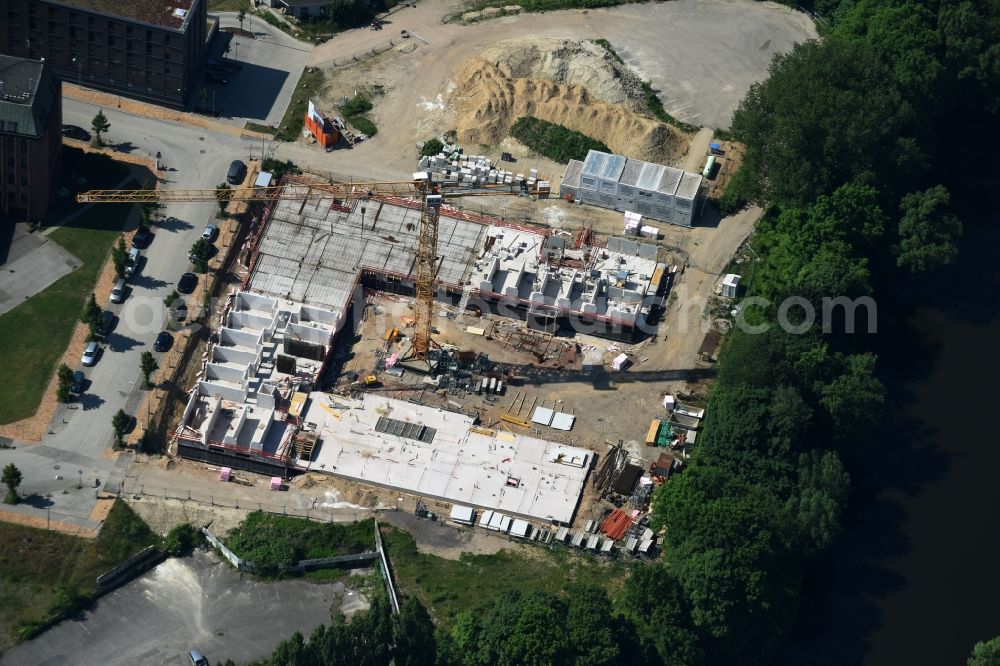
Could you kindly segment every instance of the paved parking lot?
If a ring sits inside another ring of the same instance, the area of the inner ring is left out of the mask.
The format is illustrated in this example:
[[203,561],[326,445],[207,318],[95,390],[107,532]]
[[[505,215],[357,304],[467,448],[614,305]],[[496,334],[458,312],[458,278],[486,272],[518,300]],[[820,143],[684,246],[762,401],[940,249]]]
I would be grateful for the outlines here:
[[[206,92],[206,104],[224,116],[223,120],[241,125],[248,120],[263,124],[276,124],[281,120],[312,49],[311,45],[300,43],[257,17],[247,16],[243,28],[254,33],[254,39],[220,31],[213,43],[211,57],[220,61],[223,57],[238,64],[238,71],[221,74],[228,83],[222,84],[204,78],[195,94],[195,103],[201,106],[200,91],[203,87]],[[234,12],[219,13],[221,27],[238,27],[239,23]],[[228,54],[223,53],[228,45]]]
[[281,640],[300,630],[307,637],[316,626],[331,621],[333,610],[349,614],[367,607],[367,602],[356,592],[345,587],[343,583],[319,584],[304,581],[260,582],[238,573],[213,552],[199,551],[189,558],[170,559],[146,574],[99,600],[92,610],[83,612],[81,619],[64,621],[28,643],[15,647],[0,658],[2,665],[69,666],[162,666],[187,664],[185,652],[196,647],[215,665],[229,658],[240,664],[267,656]]
[[27,234],[23,232],[24,225],[17,225],[10,246],[3,251],[3,257],[0,261],[0,315],[14,308],[28,298],[40,292],[63,276],[80,267],[81,261],[42,233]]

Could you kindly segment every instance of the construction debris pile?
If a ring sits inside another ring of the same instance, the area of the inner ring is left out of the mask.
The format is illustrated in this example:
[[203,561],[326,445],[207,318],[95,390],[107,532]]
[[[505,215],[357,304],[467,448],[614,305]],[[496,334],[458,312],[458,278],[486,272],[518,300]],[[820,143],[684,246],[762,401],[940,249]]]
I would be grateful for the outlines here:
[[686,457],[689,453],[696,440],[701,421],[705,412],[704,408],[677,402],[673,395],[664,395],[662,404],[668,414],[666,418],[656,418],[652,420],[645,441],[646,446],[668,447]]
[[501,184],[512,185],[520,185],[524,191],[546,197],[551,191],[550,181],[546,178],[540,178],[536,168],[529,169],[527,174],[514,172],[500,167],[500,160],[491,161],[488,157],[481,155],[464,155],[461,147],[456,144],[446,144],[438,155],[420,157],[417,170],[430,172],[435,182],[441,182],[448,186],[460,185],[470,187]]

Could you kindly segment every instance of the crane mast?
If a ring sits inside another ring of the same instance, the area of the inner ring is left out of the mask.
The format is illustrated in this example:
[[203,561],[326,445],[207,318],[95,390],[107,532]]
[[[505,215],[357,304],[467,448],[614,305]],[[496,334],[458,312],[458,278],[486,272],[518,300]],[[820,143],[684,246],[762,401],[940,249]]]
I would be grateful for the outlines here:
[[418,244],[415,273],[415,318],[413,346],[411,356],[418,360],[426,360],[431,345],[432,323],[432,314],[434,295],[434,283],[437,271],[437,248],[438,226],[442,196],[434,192],[430,186],[424,193],[422,211],[418,234]]

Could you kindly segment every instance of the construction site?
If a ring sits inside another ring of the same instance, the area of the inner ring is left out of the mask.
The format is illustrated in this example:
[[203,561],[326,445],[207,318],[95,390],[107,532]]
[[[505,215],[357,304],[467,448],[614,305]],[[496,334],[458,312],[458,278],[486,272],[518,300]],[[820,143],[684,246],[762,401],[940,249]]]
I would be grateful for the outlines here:
[[[211,317],[207,345],[190,367],[180,416],[171,421],[170,453],[211,467],[270,476],[274,488],[295,487],[297,477],[327,484],[350,501],[381,508],[412,502],[419,516],[436,516],[469,529],[585,549],[601,556],[655,556],[657,537],[648,529],[651,492],[681,468],[696,446],[707,391],[739,278],[738,255],[760,212],[750,208],[722,220],[710,202],[739,163],[740,147],[656,118],[649,110],[642,62],[663,71],[657,52],[660,30],[636,36],[632,17],[609,21],[604,39],[594,39],[587,13],[569,14],[528,38],[522,24],[552,21],[551,15],[464,26],[441,23],[437,5],[422,5],[407,13],[408,39],[383,46],[372,34],[353,34],[339,46],[316,48],[309,60],[322,81],[309,91],[298,148],[316,151],[317,164],[296,161],[307,175],[254,178],[230,191],[186,190],[91,196],[84,201],[232,202],[243,211],[228,282]],[[512,123],[527,115],[593,136],[609,148],[560,165],[510,138]],[[689,99],[663,101],[681,123],[725,118],[739,96],[715,100],[688,90]],[[777,46],[752,44],[757,63],[709,73],[719,89],[745,88]],[[336,109],[359,95],[371,101],[370,119],[383,127],[377,137],[353,135]],[[756,13],[753,20],[770,23],[790,42],[801,28],[786,14]],[[654,20],[673,26],[675,9],[691,26],[707,20],[699,10],[671,7]],[[431,137],[441,141],[441,153],[414,156]],[[336,168],[319,163],[325,152],[336,154]]]
[[[601,240],[586,226],[574,234],[492,218],[443,202],[466,196],[518,197],[543,202],[548,193],[504,183],[440,184],[423,171],[410,182],[343,184],[287,175],[277,186],[266,172],[230,194],[260,215],[240,248],[242,281],[226,294],[173,439],[173,451],[182,457],[222,468],[270,475],[277,483],[308,472],[415,498],[418,508],[431,501],[450,507],[452,521],[522,538],[561,543],[602,553],[652,554],[656,547],[642,520],[651,489],[682,463],[696,439],[697,420],[680,423],[669,416],[674,386],[692,387],[710,368],[678,373],[660,369],[666,303],[683,268],[678,256],[654,244],[617,236]],[[638,447],[632,422],[651,405],[664,424],[662,433]],[[90,192],[83,197],[111,200],[150,195],[141,192]],[[198,201],[200,190],[176,193]]]

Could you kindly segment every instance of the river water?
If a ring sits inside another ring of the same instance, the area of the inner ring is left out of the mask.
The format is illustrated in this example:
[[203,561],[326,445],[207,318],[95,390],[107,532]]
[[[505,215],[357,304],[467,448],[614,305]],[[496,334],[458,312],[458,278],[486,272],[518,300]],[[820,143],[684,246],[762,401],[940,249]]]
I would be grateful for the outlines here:
[[851,465],[854,495],[842,539],[807,587],[799,624],[778,664],[859,664],[873,666],[964,664],[975,642],[1000,635],[1000,535],[995,518],[1000,502],[1000,286],[998,263],[1000,235],[995,228],[970,232],[963,245],[961,265],[949,270],[934,283],[916,286],[922,306],[898,308],[907,313],[894,321],[892,313],[880,312],[879,347],[891,404],[881,436],[866,458]]

